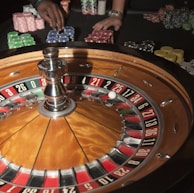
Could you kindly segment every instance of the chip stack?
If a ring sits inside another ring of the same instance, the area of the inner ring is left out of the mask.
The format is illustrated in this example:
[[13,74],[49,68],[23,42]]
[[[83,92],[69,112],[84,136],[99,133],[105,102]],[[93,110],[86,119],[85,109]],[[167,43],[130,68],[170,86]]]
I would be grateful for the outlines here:
[[45,28],[45,24],[43,19],[41,18],[36,18],[35,21],[35,23],[37,30],[40,30]]
[[192,33],[194,34],[194,11],[191,11],[188,17],[188,20],[187,21],[183,23],[182,28],[187,31],[193,30]]
[[190,74],[193,76],[194,76],[194,59],[189,60],[191,61],[183,61],[180,65],[180,67],[184,69]]
[[174,49],[173,47],[169,46],[163,46],[159,49],[161,50],[168,54],[172,53]]
[[175,63],[180,64],[184,61],[184,50],[180,49],[174,49],[173,47],[169,46],[162,46],[159,50],[155,50],[154,53],[156,55],[170,61]]
[[64,32],[60,33],[59,32],[57,42],[62,43],[69,42],[70,40],[69,36]]
[[75,31],[75,29],[71,26],[66,26],[65,25],[64,32],[68,37],[70,40],[70,41],[74,41]]
[[164,58],[167,53],[159,49],[160,50],[155,50],[154,53],[154,55]]
[[96,15],[97,13],[97,0],[89,0],[89,11],[90,9],[89,13],[92,15]]
[[114,43],[114,39],[113,32],[112,30],[94,30],[91,34],[87,34],[89,35],[85,38],[84,39],[85,42],[103,43],[112,44]]
[[14,31],[13,32],[9,32],[7,35],[8,46],[10,48],[8,49],[19,48],[23,47],[23,43],[21,39],[19,37],[18,32]]
[[59,32],[60,31],[54,30],[50,30],[48,34],[47,33],[46,43],[63,43],[71,41],[74,41],[75,31],[75,29],[71,26],[66,26],[63,30]]
[[11,31],[13,32],[9,32],[7,35],[7,37],[8,45],[9,49],[19,48],[29,46],[35,45],[36,43],[34,39],[30,34],[26,33],[19,35],[20,34],[16,31]]
[[191,59],[189,62],[184,60],[184,50],[180,49],[174,48],[171,46],[163,46],[159,49],[154,51],[154,55],[158,56],[167,60],[173,62],[177,64],[182,68],[184,69],[190,74],[194,76],[194,59]]
[[21,33],[32,32],[37,31],[35,30],[40,30],[45,28],[44,20],[42,18],[38,18],[34,16],[31,12],[24,12],[20,13],[13,13],[12,18],[13,18],[13,22],[14,30],[15,30]]
[[174,54],[176,57],[176,63],[181,64],[184,60],[184,50],[180,49],[173,49],[172,54]]
[[23,12],[28,12],[33,14],[34,16],[39,17],[40,17],[37,11],[32,5],[33,4],[27,4],[29,5],[24,5],[23,8]]
[[28,27],[26,22],[25,17],[23,14],[17,13],[18,14],[13,14],[13,22],[14,30],[16,30],[20,32],[20,33],[24,33],[28,32]]
[[179,9],[176,9],[168,11],[165,11],[164,16],[162,22],[164,26],[166,29],[181,28],[184,23],[188,20],[189,16],[189,9],[187,8],[183,8]]
[[88,10],[88,4],[89,4],[88,0],[81,0],[81,4],[82,14],[87,15],[85,14],[89,14],[89,10],[88,12],[89,8]]
[[97,13],[97,0],[81,0],[81,6],[82,12],[85,16],[87,14],[96,15]]
[[187,31],[193,30],[192,32],[194,35],[194,11],[192,10],[188,10],[190,9],[186,7],[182,7],[178,9],[176,7],[175,9],[173,5],[166,5],[166,6],[159,9],[158,12],[154,13],[145,13],[144,15],[144,19],[146,19],[154,23],[159,23],[161,22],[167,30],[168,29],[181,28]]
[[24,33],[26,34],[21,34],[20,37],[22,41],[24,46],[26,47],[27,46],[31,46],[36,44],[34,38],[30,35],[32,34]]
[[58,39],[58,31],[56,30],[50,30],[48,34],[47,33],[47,37],[46,42],[49,43],[57,43]]
[[18,31],[19,26],[18,25],[17,17],[21,15],[21,13],[17,12],[18,13],[13,13],[12,16],[13,22],[13,26],[14,30]]
[[140,42],[139,43],[134,41],[130,41],[124,42],[124,46],[131,48],[136,49],[147,52],[151,52],[151,54],[154,50],[155,46],[155,42],[151,40],[142,40],[144,41]]
[[32,14],[28,15],[25,15],[25,13],[24,13],[24,17],[26,21],[28,31],[31,32],[33,32],[37,30],[35,19],[35,18]]

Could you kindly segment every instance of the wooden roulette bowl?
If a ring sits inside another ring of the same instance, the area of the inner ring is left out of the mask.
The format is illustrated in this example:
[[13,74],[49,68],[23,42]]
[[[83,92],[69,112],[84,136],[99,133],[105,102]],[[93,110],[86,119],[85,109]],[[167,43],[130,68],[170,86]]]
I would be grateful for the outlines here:
[[[175,64],[147,53],[140,52],[121,46],[97,44],[88,44],[81,42],[71,42],[64,44],[45,45],[41,48],[37,46],[1,53],[0,66],[0,121],[0,192],[18,193],[23,192],[41,192],[45,193],[66,192],[124,192],[141,193],[150,192],[162,192],[166,191],[192,170],[192,162],[194,157],[191,153],[193,130],[193,108],[194,92],[189,88],[194,82],[193,78],[185,71]],[[46,115],[39,110],[45,99],[45,78],[40,75],[38,64],[44,60],[42,51],[48,48],[58,48],[60,60],[65,61],[65,72],[60,76],[66,92],[66,96],[74,102],[75,108],[66,114],[58,116]]]

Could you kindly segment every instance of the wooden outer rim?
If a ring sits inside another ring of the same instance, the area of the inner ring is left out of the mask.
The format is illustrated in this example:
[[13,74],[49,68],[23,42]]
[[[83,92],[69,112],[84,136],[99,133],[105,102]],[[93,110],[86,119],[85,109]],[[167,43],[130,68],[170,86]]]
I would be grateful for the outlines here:
[[[175,90],[185,103],[188,115],[188,125],[189,129],[192,125],[193,115],[193,106],[191,98],[193,96],[190,96],[182,83],[177,80],[174,76],[163,69],[156,64],[145,60],[136,56],[131,55],[127,55],[123,53],[107,50],[106,51],[97,49],[83,48],[59,48],[59,57],[66,59],[70,62],[74,57],[78,58],[82,58],[88,55],[90,59],[94,58],[97,60],[105,60],[114,61],[114,63],[118,63],[119,65],[124,64],[129,65],[133,69],[141,69],[141,72],[144,73],[153,74],[157,79],[167,83]],[[7,70],[14,69],[17,65],[32,62],[33,65],[38,61],[43,59],[42,51],[36,51],[32,52],[16,55],[7,57],[0,60],[0,69],[2,70],[6,69]],[[33,75],[32,76],[37,74],[37,70],[32,70],[31,73],[26,74],[22,75],[23,76],[18,76],[16,80],[20,77],[21,78],[29,77],[29,74]],[[150,166],[145,171],[145,175],[149,174],[150,171],[152,171],[151,163],[155,163],[155,159],[150,161]],[[106,72],[94,69],[91,73],[96,73],[106,75]],[[138,181],[139,176],[135,174],[133,179]],[[7,82],[0,81],[4,84],[9,83],[7,80]],[[164,145],[166,150],[168,145]],[[167,61],[167,65],[169,65]]]
[[[111,51],[107,50],[107,51],[97,49],[75,48],[59,48],[59,57],[61,57],[65,59],[67,58],[82,57],[85,55],[87,58],[87,54],[90,58],[98,58],[102,60],[110,60],[119,62],[123,62],[132,66],[139,67],[144,71],[153,74],[158,75],[156,76],[161,77],[172,84],[174,88],[180,91],[189,105],[192,104],[192,103],[188,94],[188,93],[180,82],[165,70],[159,67],[155,64],[140,58],[136,56],[124,54],[119,52]],[[10,67],[15,66],[22,63],[29,62],[37,60],[38,61],[43,60],[42,50],[38,50],[40,51],[29,52],[4,58],[3,57],[0,61],[0,70],[4,68],[9,66]],[[167,63],[165,64],[167,65],[171,65],[173,64],[168,64],[168,61],[162,61]],[[190,105],[190,109],[193,115],[193,109]]]

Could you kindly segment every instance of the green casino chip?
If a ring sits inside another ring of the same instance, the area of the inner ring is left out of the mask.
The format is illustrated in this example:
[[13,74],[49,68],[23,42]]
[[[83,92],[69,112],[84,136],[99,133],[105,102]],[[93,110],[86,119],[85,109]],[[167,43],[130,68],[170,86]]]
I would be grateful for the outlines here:
[[191,23],[187,22],[185,23],[183,23],[182,28],[187,31],[189,31],[193,28],[192,27]]
[[28,38],[34,38],[30,35],[32,34],[26,33],[25,34],[21,34],[20,36],[22,40],[24,40]]
[[11,31],[13,32],[9,32],[7,35],[8,45],[9,49],[21,48],[22,47],[28,46],[32,46],[36,44],[35,40],[34,39],[31,35],[32,34],[26,33],[19,35],[17,31]]
[[188,22],[189,20],[189,23],[194,24],[194,13],[190,13],[189,18]]
[[18,37],[18,32],[16,31],[11,31],[13,32],[9,32],[7,35],[7,39],[13,38],[14,37]]
[[35,41],[25,41],[24,44],[24,46],[30,46],[35,45]]

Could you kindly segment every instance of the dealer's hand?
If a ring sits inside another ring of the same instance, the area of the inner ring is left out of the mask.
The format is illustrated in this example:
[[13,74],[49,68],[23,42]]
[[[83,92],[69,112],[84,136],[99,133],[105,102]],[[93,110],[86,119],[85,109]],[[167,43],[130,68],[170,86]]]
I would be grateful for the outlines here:
[[99,22],[98,22],[93,26],[93,30],[106,30],[110,27],[113,26],[115,31],[118,31],[122,25],[122,19],[119,17],[111,16],[107,18]]
[[49,0],[44,0],[46,1],[43,1],[38,5],[37,10],[40,16],[49,24],[51,28],[59,30],[59,31],[63,29],[64,27],[64,15],[63,11],[58,5],[53,2]]

